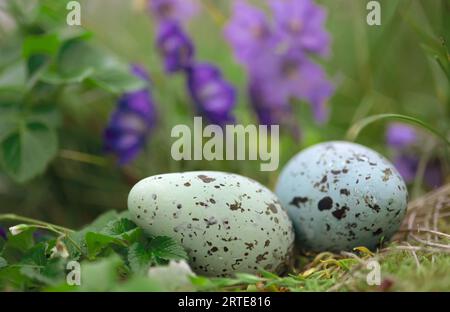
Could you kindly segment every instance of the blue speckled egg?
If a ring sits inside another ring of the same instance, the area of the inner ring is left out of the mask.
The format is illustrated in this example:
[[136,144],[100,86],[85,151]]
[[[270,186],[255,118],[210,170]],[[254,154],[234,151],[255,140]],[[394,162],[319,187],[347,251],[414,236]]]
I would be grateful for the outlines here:
[[283,207],[287,210],[296,231],[297,244],[302,250],[323,251],[327,250],[331,251],[350,250],[355,247],[364,246],[373,249],[377,247],[381,241],[387,241],[397,231],[406,212],[408,193],[404,181],[391,163],[378,153],[364,146],[348,142],[335,141],[318,144],[306,149],[298,154],[283,168],[276,187],[276,192]]

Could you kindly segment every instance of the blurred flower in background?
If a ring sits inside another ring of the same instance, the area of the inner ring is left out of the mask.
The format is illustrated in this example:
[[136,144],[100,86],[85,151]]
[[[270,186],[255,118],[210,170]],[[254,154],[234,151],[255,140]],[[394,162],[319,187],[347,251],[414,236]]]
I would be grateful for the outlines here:
[[224,80],[219,69],[211,64],[203,63],[195,65],[191,68],[187,70],[187,82],[189,91],[193,99],[197,109],[209,122],[214,124],[223,125],[234,122],[232,111],[235,105],[235,91],[231,84]]
[[244,1],[240,0],[235,2],[233,15],[224,32],[226,38],[233,48],[235,56],[240,63],[246,65],[259,55],[266,49],[272,49],[276,43],[275,36],[269,20],[263,11],[258,8],[251,6]]
[[198,1],[194,0],[148,0],[148,6],[153,17],[155,17],[159,22],[163,21],[184,22],[188,21],[199,12],[199,6]]
[[184,32],[178,23],[170,21],[160,24],[157,40],[157,47],[164,59],[166,72],[173,73],[188,68],[192,63],[194,55],[194,48],[191,41]]
[[325,57],[329,52],[330,40],[329,36],[324,27],[326,16],[325,10],[318,6],[311,0],[287,0],[283,1],[275,0],[270,0],[270,5],[273,10],[276,30],[282,41],[292,48],[297,48],[307,52],[314,53]]
[[[112,114],[109,123],[104,132],[104,147],[106,152],[113,153],[118,157],[120,165],[125,165],[135,159],[145,144],[149,134],[154,126],[156,121],[156,110],[151,95],[150,90],[148,88],[124,94],[120,99],[116,109]],[[137,65],[133,65],[131,69],[134,75],[144,80],[149,81],[149,77],[146,71],[141,67]]]
[[164,60],[166,73],[182,72],[186,77],[188,91],[195,106],[196,112],[202,115],[210,123],[223,125],[234,122],[233,110],[236,102],[236,93],[234,87],[224,79],[220,70],[217,66],[211,64],[198,62],[195,58],[195,48],[191,40],[185,32],[182,23],[189,20],[199,8],[198,3],[194,1],[176,0],[149,0],[149,7],[153,15],[158,17],[156,25],[158,29],[156,44]]
[[388,145],[395,148],[400,148],[407,147],[415,143],[418,139],[418,137],[415,129],[405,124],[399,123],[391,123],[387,129],[386,138]]
[[6,230],[2,227],[0,227],[0,238],[1,238],[6,241],[7,239],[7,234]]
[[[420,160],[420,148],[422,139],[417,131],[413,127],[400,123],[391,123],[388,127],[386,133],[386,140],[387,144],[394,152],[393,162],[395,166],[407,183],[410,183],[414,181],[419,170]],[[428,187],[433,188],[443,185],[444,181],[444,170],[443,165],[439,158],[433,155],[424,167],[423,180]]]
[[328,81],[325,73],[321,67],[312,61],[311,56],[323,56],[329,53],[330,38],[324,27],[326,14],[324,10],[309,0],[302,0],[268,1],[273,12],[273,21],[260,10],[251,6],[243,0],[235,2],[233,15],[225,29],[225,36],[231,45],[237,60],[246,67],[249,77],[249,93],[251,102],[261,124],[277,124],[288,125],[292,130],[292,118],[287,118],[291,113],[290,103],[293,98],[304,100],[311,104],[316,122],[323,122],[327,120],[327,113],[326,104],[334,91],[333,85]]

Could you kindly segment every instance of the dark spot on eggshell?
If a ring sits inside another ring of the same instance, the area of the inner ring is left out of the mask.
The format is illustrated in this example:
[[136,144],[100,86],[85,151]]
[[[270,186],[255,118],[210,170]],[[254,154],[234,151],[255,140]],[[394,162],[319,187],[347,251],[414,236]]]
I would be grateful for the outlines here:
[[192,185],[188,182],[187,182],[183,184],[185,185],[183,186],[189,187]]
[[257,256],[256,259],[256,263],[259,263],[264,260],[267,260],[266,256],[270,253],[268,252],[264,252],[264,253]]
[[318,209],[321,211],[326,210],[330,210],[332,208],[333,204],[333,200],[328,196],[327,196],[323,198],[318,202]]
[[307,199],[309,198],[305,197],[297,196],[299,197],[294,197],[290,203],[288,204],[296,206],[298,208],[300,208],[300,205],[305,203],[309,200]]
[[246,211],[242,208],[242,203],[240,202],[235,201],[233,204],[228,204],[227,202],[227,204],[230,208],[230,210],[235,211],[240,210],[242,212]]
[[346,217],[346,212],[350,210],[349,209],[347,206],[343,206],[343,207],[332,212],[332,214],[336,219],[340,220]]
[[373,236],[375,236],[379,235],[383,232],[382,228],[378,228],[374,233],[373,231]]
[[279,211],[278,210],[275,205],[271,203],[272,204],[268,204],[267,209],[266,215],[268,211],[273,212],[271,213],[275,214]]
[[249,243],[245,242],[244,244],[246,245],[246,249],[248,250],[252,250],[254,248],[254,244],[253,243]]
[[264,247],[268,247],[270,244],[270,240],[266,240],[264,246]]
[[202,182],[207,183],[209,183],[214,181],[217,179],[209,177],[205,175],[198,175],[198,178],[202,180]]
[[341,189],[340,192],[340,194],[348,196],[350,195],[350,191],[349,190],[344,188],[345,189]]
[[369,208],[371,208],[373,210],[377,213],[379,213],[381,209],[379,205],[377,204],[368,204]]

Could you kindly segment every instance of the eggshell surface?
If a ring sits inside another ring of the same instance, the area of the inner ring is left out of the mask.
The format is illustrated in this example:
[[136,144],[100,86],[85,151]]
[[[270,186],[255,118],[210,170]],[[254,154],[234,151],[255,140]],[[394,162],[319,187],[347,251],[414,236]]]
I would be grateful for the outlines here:
[[157,175],[141,180],[131,190],[128,199],[128,206],[132,219],[148,234],[154,236],[169,236],[178,241],[186,250],[189,256],[189,262],[193,270],[200,274],[212,276],[229,276],[236,272],[255,273],[262,269],[274,272],[281,272],[289,260],[294,240],[294,234],[291,221],[274,194],[256,181],[235,174],[207,171],[200,171]]
[[323,143],[308,148],[293,157],[283,169],[275,189],[283,207],[287,210],[294,225],[298,245],[301,249],[316,251],[330,251],[351,250],[355,247],[364,246],[373,249],[382,241],[389,240],[398,229],[404,217],[406,211],[408,195],[404,181],[391,163],[378,153],[361,145],[348,142],[335,141]]

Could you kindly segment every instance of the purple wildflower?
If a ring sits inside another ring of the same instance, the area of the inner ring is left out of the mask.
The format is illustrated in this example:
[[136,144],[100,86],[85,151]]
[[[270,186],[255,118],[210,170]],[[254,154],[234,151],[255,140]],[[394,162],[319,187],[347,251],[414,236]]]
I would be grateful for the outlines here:
[[[399,154],[394,160],[394,164],[396,168],[407,183],[413,182],[417,174],[420,160],[419,157],[411,155],[405,154]],[[441,163],[438,158],[434,158],[428,162],[425,168],[424,175],[423,179],[424,179],[425,184],[432,188],[436,188],[444,184],[444,179],[443,168]]]
[[157,45],[158,49],[164,58],[165,66],[165,70],[169,73],[173,73],[185,69],[191,65],[194,57],[194,48],[191,41],[181,28],[178,23],[169,21],[161,24],[159,30],[157,41]]
[[166,21],[183,22],[187,21],[197,14],[199,9],[198,1],[194,0],[148,0],[148,5],[151,12],[154,17],[159,21]]
[[275,102],[277,100],[271,100],[271,96],[265,92],[272,90],[269,88],[265,87],[264,83],[255,78],[251,80],[249,87],[249,92],[250,102],[257,115],[260,125],[277,125],[282,124],[288,127],[296,140],[300,140],[300,130],[292,113],[292,109],[288,102],[284,101]]
[[262,11],[250,5],[243,1],[237,1],[234,6],[232,18],[225,28],[225,36],[232,46],[234,50],[237,59],[244,63],[251,62],[252,58],[256,56],[266,49],[273,49],[273,47],[276,43],[276,39],[271,28],[270,22]]
[[0,238],[1,238],[6,241],[7,239],[7,234],[6,230],[2,227],[0,227]]
[[[394,165],[407,183],[412,183],[418,173],[420,158],[417,153],[420,148],[420,140],[419,133],[412,127],[408,125],[400,123],[390,123],[386,132],[386,141],[388,146],[392,148],[395,154],[394,159]],[[423,179],[426,185],[432,188],[440,186],[444,183],[444,168],[441,161],[436,157],[432,157],[426,165]]]
[[260,122],[264,124],[283,123],[292,123],[290,100],[296,98],[311,103],[315,119],[319,122],[324,122],[327,118],[326,103],[334,91],[333,85],[328,81],[325,73],[321,67],[308,58],[312,52],[323,56],[329,52],[329,37],[323,26],[326,15],[324,10],[309,0],[299,0],[269,1],[274,12],[274,23],[260,10],[251,6],[244,1],[240,0],[235,6],[233,16],[225,30],[225,36],[233,48],[235,55],[246,67],[249,73],[249,93],[251,102]]
[[[119,159],[119,164],[124,165],[134,160],[145,144],[148,134],[153,127],[156,120],[156,113],[154,104],[152,100],[150,91],[147,89],[143,89],[124,94],[120,99],[117,108],[112,114],[108,125],[104,132],[104,142],[105,150],[116,155]],[[133,66],[132,71],[137,77],[148,80],[148,75],[143,68],[137,66]]]
[[274,12],[274,16],[277,33],[280,34],[290,47],[297,47],[307,52],[315,53],[323,56],[329,53],[330,38],[324,27],[324,23],[326,18],[326,13],[324,9],[317,5],[311,0],[270,0],[270,4]]
[[199,112],[207,118],[210,123],[222,125],[234,122],[234,116],[232,115],[232,111],[235,105],[235,100],[236,96],[234,88],[225,80],[223,78],[219,69],[210,64],[203,63],[195,65],[187,71],[188,78],[187,83],[189,91],[194,101]]
[[284,103],[288,105],[290,98],[296,98],[301,99],[311,103],[313,110],[315,119],[319,122],[324,122],[327,118],[326,102],[335,89],[327,79],[325,74],[321,67],[299,53],[292,50],[284,54],[280,55],[273,53],[263,53],[259,58],[255,58],[250,68],[250,77],[257,77],[264,86],[265,92],[269,102],[276,103]]
[[416,142],[417,138],[417,134],[414,128],[405,124],[399,123],[391,123],[388,128],[386,134],[386,140],[388,145],[394,148],[401,148],[409,146]]

